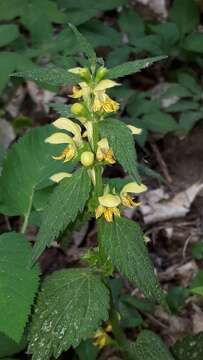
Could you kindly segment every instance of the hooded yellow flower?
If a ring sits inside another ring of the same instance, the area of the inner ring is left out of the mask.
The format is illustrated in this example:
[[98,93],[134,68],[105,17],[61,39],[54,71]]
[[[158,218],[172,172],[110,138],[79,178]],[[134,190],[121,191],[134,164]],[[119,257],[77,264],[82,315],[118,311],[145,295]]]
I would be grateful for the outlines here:
[[81,146],[82,142],[81,129],[79,125],[75,123],[71,120],[67,118],[60,118],[54,122],[53,123],[54,126],[59,129],[65,130],[72,134],[74,136],[71,136],[65,133],[59,132],[57,132],[48,137],[45,141],[46,143],[53,144],[67,144],[67,145],[63,151],[59,156],[53,156],[53,159],[58,160],[62,160],[65,162],[67,162],[71,160],[76,156],[77,152],[77,148]]
[[147,190],[147,187],[143,184],[138,184],[135,182],[131,182],[124,186],[120,194],[121,201],[124,206],[132,208],[140,205],[140,203],[135,202],[130,194],[134,194],[137,195]]
[[96,154],[96,158],[99,162],[101,161],[105,161],[110,164],[114,164],[116,162],[114,158],[112,149],[109,146],[107,138],[103,138],[96,144],[98,145]]
[[98,198],[99,204],[99,205],[96,210],[95,215],[96,213],[96,219],[97,219],[103,215],[106,221],[108,222],[112,222],[113,220],[113,216],[117,216],[120,217],[120,211],[118,207],[121,203],[121,200],[119,196],[111,194],[107,193],[109,194],[104,194],[104,195]]
[[101,349],[105,346],[112,342],[112,340],[110,336],[107,334],[112,332],[112,326],[109,322],[105,328],[100,328],[102,329],[97,330],[94,336],[94,345]]
[[94,94],[94,99],[92,109],[95,112],[103,111],[107,113],[115,112],[118,111],[119,107],[119,103],[110,98],[106,93],[106,90],[113,87],[120,85],[114,81],[106,79],[107,80],[101,80],[95,87],[93,92]]
[[113,87],[118,86],[119,84],[112,80],[105,79],[107,80],[103,80],[99,81],[100,82],[95,85],[90,85],[85,82],[81,82],[79,83],[79,87],[75,86],[73,87],[73,91],[72,95],[69,96],[76,99],[77,99],[82,97],[88,104],[90,107],[90,99],[91,95],[93,96],[93,100],[92,107],[93,112],[103,111],[108,113],[115,112],[119,109],[119,103],[118,103],[112,99],[106,94],[106,90]]

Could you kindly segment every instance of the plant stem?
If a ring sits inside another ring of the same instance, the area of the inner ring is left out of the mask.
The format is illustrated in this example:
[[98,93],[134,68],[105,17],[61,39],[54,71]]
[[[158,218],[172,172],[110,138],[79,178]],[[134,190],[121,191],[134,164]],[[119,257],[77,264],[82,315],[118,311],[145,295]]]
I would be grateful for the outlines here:
[[25,215],[23,225],[22,223],[21,231],[19,231],[23,234],[25,234],[27,227],[29,219],[30,214],[32,207],[33,198],[34,194],[34,189],[32,189],[32,193],[31,193],[29,202],[27,212]]
[[121,327],[119,322],[118,313],[114,306],[112,293],[110,284],[109,279],[105,278],[105,280],[104,280],[109,290],[110,294],[110,305],[109,320],[112,326],[112,331],[116,341],[119,347],[119,349],[122,353],[123,357],[123,360],[129,360],[128,355],[126,351],[126,346],[127,340],[125,335]]

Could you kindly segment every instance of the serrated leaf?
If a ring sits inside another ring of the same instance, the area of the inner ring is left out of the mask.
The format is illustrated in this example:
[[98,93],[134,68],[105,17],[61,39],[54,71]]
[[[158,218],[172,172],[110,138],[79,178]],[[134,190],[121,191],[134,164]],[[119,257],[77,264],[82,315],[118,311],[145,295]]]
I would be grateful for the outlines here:
[[155,301],[153,302],[165,303],[164,296],[154,272],[153,266],[150,260],[144,241],[143,234],[138,224],[128,219],[121,217],[116,217],[112,223],[103,222],[99,228],[99,232],[101,240],[101,244],[103,245],[106,255],[109,256],[116,268],[132,282],[137,285],[144,294],[146,298]]
[[109,120],[105,120],[99,123],[99,130],[102,137],[107,138],[111,148],[113,149],[113,152],[117,161],[122,165],[124,169],[135,181],[140,182],[140,179],[137,168],[137,161],[135,149],[133,136],[131,132],[126,125],[122,122],[118,120],[114,119],[108,119]]
[[77,83],[80,81],[80,78],[76,75],[69,72],[61,68],[41,68],[39,67],[32,70],[27,70],[19,72],[14,73],[10,76],[17,77],[22,77],[28,80],[31,80],[47,84],[59,86],[60,85],[65,85]]
[[1,310],[0,323],[0,331],[17,343],[20,342],[28,317],[30,313],[34,297],[38,287],[38,268],[36,267],[29,269],[29,264],[31,253],[31,248],[27,240],[22,235],[15,233],[7,233],[0,236],[0,306]]
[[95,66],[96,66],[96,54],[92,46],[89,42],[77,29],[74,25],[70,24],[69,25],[74,33],[80,49],[84,52],[87,57],[89,61],[90,65]]
[[11,216],[19,215],[28,216],[31,208],[34,193],[38,185],[44,181],[49,179],[50,176],[57,172],[62,171],[63,163],[52,160],[53,150],[53,146],[45,143],[45,140],[53,131],[50,126],[44,126],[46,127],[37,128],[30,131],[16,143],[12,147],[8,153],[3,166],[2,176],[0,179],[1,186],[0,203],[0,211]]
[[133,360],[174,360],[173,356],[171,354],[166,346],[160,337],[151,331],[147,330],[145,330],[140,333],[135,343],[131,342],[128,343],[128,347],[125,349],[128,351],[130,358],[128,359]]
[[10,43],[16,39],[19,35],[18,27],[17,26],[13,24],[8,24],[10,25],[3,24],[5,25],[0,25],[0,47],[2,47]]
[[42,220],[42,224],[40,228],[36,243],[33,249],[33,254],[32,258],[33,262],[37,259],[46,247],[51,245],[52,241],[60,235],[70,223],[74,221],[78,213],[83,211],[85,205],[88,198],[91,186],[91,182],[86,169],[84,168],[80,168],[75,172],[71,178],[66,178],[58,185],[49,199],[49,202],[44,212]]
[[187,336],[180,340],[176,342],[172,349],[174,355],[177,360],[202,360],[203,356],[203,332],[200,332],[199,334]]
[[36,309],[31,326],[30,336],[29,337],[30,341],[28,351],[33,354],[32,360],[49,360],[53,355],[56,359],[62,352],[66,350],[71,346],[76,347],[81,341],[91,337],[98,328],[102,320],[107,320],[108,316],[109,298],[109,294],[107,289],[98,276],[84,269],[70,269],[56,272],[47,279],[42,287],[37,304]]
[[130,61],[125,63],[109,69],[107,74],[106,76],[110,79],[118,78],[121,77],[129,75],[133,73],[139,72],[141,69],[146,68],[155,62],[162,60],[166,58],[166,56],[158,56],[156,57],[143,59],[141,60]]
[[176,102],[176,103],[169,106],[165,108],[165,111],[170,112],[180,112],[188,110],[198,110],[199,106],[199,103],[195,101],[183,99]]

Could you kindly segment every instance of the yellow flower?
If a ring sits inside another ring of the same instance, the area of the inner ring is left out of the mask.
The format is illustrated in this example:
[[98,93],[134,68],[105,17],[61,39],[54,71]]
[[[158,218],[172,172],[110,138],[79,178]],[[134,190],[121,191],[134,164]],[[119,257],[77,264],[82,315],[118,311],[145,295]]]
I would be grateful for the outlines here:
[[100,348],[101,349],[105,346],[110,343],[112,339],[111,338],[108,334],[108,333],[112,332],[112,326],[109,322],[104,328],[97,330],[94,336],[95,342],[94,340],[94,345]]
[[108,335],[103,329],[99,329],[101,330],[97,330],[94,336],[94,340],[95,339],[93,343],[96,346],[100,349],[101,349],[107,345],[108,343],[109,336]]
[[104,194],[104,195],[98,198],[99,204],[95,212],[96,218],[97,219],[103,215],[106,221],[108,222],[112,222],[113,220],[113,216],[116,216],[120,217],[120,211],[118,207],[120,205],[121,201],[119,196],[111,194]]
[[98,145],[96,154],[96,158],[99,162],[101,161],[105,161],[110,164],[114,164],[116,162],[114,158],[112,149],[109,146],[107,138],[103,138],[96,144]]
[[78,99],[77,98],[83,97],[85,99],[83,100],[88,100],[89,95],[90,97],[91,90],[90,86],[85,82],[80,82],[79,85],[81,87],[73,86],[72,92],[73,91],[72,95],[69,95],[70,97]]
[[75,123],[71,120],[66,118],[60,118],[54,122],[52,123],[55,127],[60,129],[65,130],[72,134],[73,136],[68,135],[64,133],[60,132],[55,133],[48,137],[45,141],[46,143],[53,144],[68,144],[63,151],[59,156],[53,156],[53,159],[58,160],[64,160],[64,162],[70,161],[71,160],[76,156],[78,147],[81,147],[82,143],[81,129],[79,125]]
[[120,104],[112,99],[103,91],[99,91],[95,93],[95,96],[92,108],[93,112],[103,111],[107,113],[115,112],[119,110],[119,108]]
[[[76,99],[77,99],[81,97],[88,103],[88,107],[90,104],[90,95],[92,94],[94,98],[92,108],[93,112],[103,111],[108,113],[115,112],[119,109],[119,103],[110,98],[106,93],[106,90],[113,87],[118,86],[119,84],[112,80],[106,79],[107,80],[103,80],[99,81],[96,85],[89,85],[85,82],[81,82],[79,83],[79,87],[73,86],[73,91],[72,95],[69,96]],[[72,112],[79,116],[78,109],[75,113],[75,108],[73,106],[72,111]],[[76,71],[82,71],[80,70],[73,70]]]
[[57,173],[51,176],[50,179],[51,180],[54,182],[58,183],[65,178],[68,178],[72,176],[72,175],[71,173],[63,172],[59,172],[61,173]]
[[142,129],[136,127],[132,125],[127,125],[127,126],[131,131],[133,135],[140,135],[142,133]]
[[123,187],[123,188],[120,194],[121,201],[124,206],[131,208],[139,206],[140,204],[139,202],[135,202],[133,198],[129,193],[133,193],[133,194],[137,195],[147,190],[147,187],[143,184],[137,184],[136,182],[132,182],[127,184]]

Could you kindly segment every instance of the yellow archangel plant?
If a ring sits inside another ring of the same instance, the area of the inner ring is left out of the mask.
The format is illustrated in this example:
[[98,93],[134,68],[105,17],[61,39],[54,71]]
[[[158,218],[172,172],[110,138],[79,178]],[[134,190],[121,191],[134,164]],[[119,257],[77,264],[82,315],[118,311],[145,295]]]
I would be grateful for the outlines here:
[[[103,79],[108,73],[107,69],[103,67],[99,68],[94,76],[88,68],[77,67],[69,70],[69,72],[79,75],[83,81],[79,82],[78,86],[73,86],[73,91],[70,97],[81,101],[74,103],[71,107],[71,119],[62,117],[53,122],[53,125],[56,129],[64,131],[57,131],[47,138],[45,142],[56,145],[61,144],[65,146],[61,154],[53,156],[53,160],[60,160],[65,163],[74,160],[80,161],[82,166],[89,168],[89,172],[93,185],[97,187],[96,178],[96,170],[100,167],[100,174],[102,174],[105,165],[114,165],[116,161],[113,151],[106,137],[100,138],[95,130],[98,123],[119,110],[119,103],[112,99],[107,93],[108,89],[121,85],[111,79]],[[139,206],[138,202],[134,201],[134,196],[146,191],[146,186],[135,182],[131,182],[125,186],[118,194],[115,189],[110,190],[108,186],[103,187],[103,195],[97,197],[98,206],[94,209],[96,218],[103,216],[107,222],[112,222],[114,216],[121,216],[121,207],[129,207],[131,208]],[[59,182],[66,177],[73,175],[65,171],[52,175],[51,180]],[[139,135],[142,130],[131,125],[126,125],[133,135]]]

